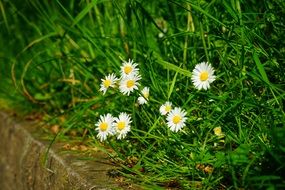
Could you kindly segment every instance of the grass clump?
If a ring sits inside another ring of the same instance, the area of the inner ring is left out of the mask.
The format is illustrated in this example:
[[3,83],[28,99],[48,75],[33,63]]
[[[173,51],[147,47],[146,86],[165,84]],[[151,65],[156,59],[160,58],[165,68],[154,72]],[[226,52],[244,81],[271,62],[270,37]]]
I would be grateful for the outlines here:
[[[284,106],[284,23],[285,5],[282,0],[268,1],[242,1],[238,0],[226,1],[171,0],[165,1],[114,0],[50,1],[24,0],[0,1],[1,47],[1,80],[1,99],[24,103],[27,109],[34,108],[55,116],[66,115],[68,119],[63,125],[67,131],[71,129],[86,130],[92,146],[101,146],[110,147],[114,150],[111,155],[121,166],[120,174],[147,188],[218,189],[284,189],[284,125],[285,121]],[[128,76],[122,72],[123,63],[133,63],[135,74]],[[164,115],[162,107],[167,101],[172,103],[172,111]]]

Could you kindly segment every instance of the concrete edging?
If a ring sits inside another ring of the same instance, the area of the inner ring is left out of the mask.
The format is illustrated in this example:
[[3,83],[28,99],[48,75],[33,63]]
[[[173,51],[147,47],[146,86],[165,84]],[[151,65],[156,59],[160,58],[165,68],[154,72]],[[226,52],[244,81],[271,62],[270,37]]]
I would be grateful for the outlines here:
[[[36,129],[37,131],[37,124],[34,122],[23,121],[11,116],[4,112],[0,112],[0,189],[11,190],[75,190],[120,189],[113,178],[111,178],[106,174],[113,166],[107,163],[106,155],[100,153],[96,154],[96,160],[79,160],[78,156],[66,153],[62,154],[55,148],[51,148],[48,153],[48,157],[45,157],[49,143],[40,140],[33,134]],[[48,159],[44,163],[44,158]]]

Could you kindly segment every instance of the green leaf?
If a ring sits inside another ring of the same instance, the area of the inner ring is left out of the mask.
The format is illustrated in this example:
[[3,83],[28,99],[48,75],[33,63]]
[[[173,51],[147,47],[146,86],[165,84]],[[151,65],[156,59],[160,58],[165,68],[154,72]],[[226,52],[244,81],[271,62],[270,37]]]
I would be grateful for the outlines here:
[[231,151],[229,155],[231,159],[231,160],[234,165],[238,165],[242,164],[247,163],[249,162],[248,153],[249,155],[250,147],[246,144],[242,144],[232,152]]
[[223,1],[223,4],[229,14],[233,17],[236,22],[238,22],[238,16],[230,5],[228,5],[226,1]]
[[180,67],[166,61],[160,60],[162,59],[158,59],[157,62],[158,63],[164,67],[165,69],[169,69],[179,73],[185,76],[190,77],[192,76],[192,73],[190,71],[180,68]]
[[[186,2],[190,4],[193,9],[197,11],[202,13],[203,14],[217,23],[223,26],[227,27],[227,25],[223,23],[216,18],[210,14],[205,10],[199,6],[192,3],[194,2],[191,0],[186,0]],[[175,4],[188,11],[192,11],[188,9],[177,3],[173,1],[169,1]]]
[[84,18],[84,17],[90,10],[92,8],[96,5],[97,1],[98,0],[92,0],[92,2],[87,5],[75,18],[71,26],[71,27],[75,26],[78,22]]
[[176,77],[177,79],[178,72],[176,72],[171,84],[168,94],[168,99],[169,99],[172,93],[176,82]]
[[253,58],[255,62],[259,72],[264,82],[267,82],[265,83],[270,84],[270,82],[265,71],[263,64],[261,63],[259,58],[256,52],[253,53]]
[[47,100],[51,98],[51,95],[50,94],[46,94],[36,93],[34,97],[36,100]]

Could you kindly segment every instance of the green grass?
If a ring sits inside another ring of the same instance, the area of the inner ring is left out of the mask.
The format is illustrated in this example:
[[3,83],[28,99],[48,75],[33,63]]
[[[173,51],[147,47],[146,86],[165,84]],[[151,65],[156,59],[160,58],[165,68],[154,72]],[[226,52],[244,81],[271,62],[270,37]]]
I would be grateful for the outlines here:
[[[285,75],[285,29],[285,3],[281,0],[260,1],[254,0],[247,1],[237,0],[226,1],[216,0],[209,1],[187,0],[150,1],[130,0],[87,0],[76,1],[2,0],[0,4],[0,24],[1,28],[0,53],[0,98],[1,106],[15,107],[27,110],[37,110],[53,117],[64,115],[67,119],[63,126],[66,132],[71,129],[88,130],[87,136],[91,139],[91,146],[111,147],[115,152],[110,155],[122,166],[119,172],[128,179],[149,189],[173,187],[185,189],[284,189],[284,183],[285,123],[284,103]],[[145,86],[150,87],[150,99],[148,104],[139,106],[136,102],[140,92],[136,91],[129,96],[124,96],[117,89],[110,90],[103,96],[99,90],[102,77],[114,71],[118,76],[122,61],[130,58],[137,62],[142,76],[140,89]],[[133,121],[131,131],[124,140],[117,140],[113,136],[101,144],[96,137],[95,124],[102,114],[110,113],[116,116],[122,111],[131,114]],[[165,117],[160,115],[159,106],[169,100],[176,106],[186,110],[188,119],[182,131],[175,133],[169,130],[165,122]],[[211,63],[217,76],[210,89],[198,91],[192,84],[191,77],[195,65],[204,61]],[[224,134],[223,143],[213,132],[214,127],[221,127]]]

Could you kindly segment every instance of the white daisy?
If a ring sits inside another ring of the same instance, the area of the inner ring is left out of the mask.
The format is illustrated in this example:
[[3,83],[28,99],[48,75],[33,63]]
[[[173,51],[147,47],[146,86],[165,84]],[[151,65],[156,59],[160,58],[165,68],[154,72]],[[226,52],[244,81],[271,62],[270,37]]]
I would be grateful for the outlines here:
[[124,61],[122,66],[121,67],[121,73],[122,77],[125,77],[130,75],[137,74],[139,70],[138,67],[137,69],[138,64],[133,62],[133,60],[129,59],[128,63],[127,61]]
[[141,92],[142,96],[138,97],[138,103],[141,105],[147,103],[149,96],[149,87],[144,87],[142,91]]
[[165,104],[161,105],[160,109],[159,110],[161,114],[161,115],[165,115],[169,113],[172,109],[172,103],[167,101]]
[[97,126],[96,130],[98,131],[98,135],[97,136],[100,140],[101,142],[105,140],[106,140],[108,135],[113,135],[114,133],[113,125],[114,123],[114,119],[111,114],[107,113],[109,114],[103,115],[101,115],[99,121],[94,125]]
[[129,114],[123,112],[117,117],[119,118],[115,118],[114,127],[116,132],[118,136],[117,135],[117,139],[120,139],[125,138],[126,134],[130,131],[131,126],[130,125],[132,121],[131,122],[131,118]]
[[138,89],[139,82],[138,84],[138,82],[141,78],[142,77],[138,74],[134,74],[136,75],[130,75],[122,78],[119,85],[119,88],[122,93],[126,95],[129,95],[130,93],[131,92]]
[[103,82],[101,83],[100,88],[99,90],[103,92],[103,94],[105,94],[108,88],[111,87],[115,87],[116,82],[118,79],[114,73],[110,74],[104,77],[106,78],[100,80]]
[[214,71],[213,67],[209,64],[205,62],[203,62],[201,63],[196,65],[193,71],[192,76],[192,82],[193,82],[195,87],[199,90],[203,89],[208,90],[206,89],[210,88],[210,83],[211,83],[215,80],[216,76],[214,75]]
[[171,110],[167,116],[167,124],[171,131],[172,131],[176,132],[180,130],[185,126],[185,122],[187,119],[187,117],[185,117],[187,113],[185,111],[178,107],[176,107],[172,110]]

